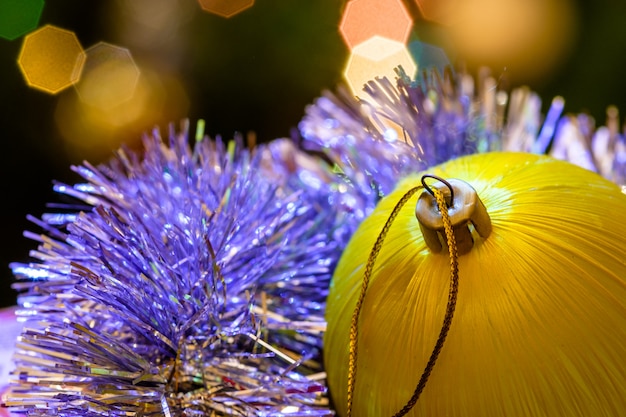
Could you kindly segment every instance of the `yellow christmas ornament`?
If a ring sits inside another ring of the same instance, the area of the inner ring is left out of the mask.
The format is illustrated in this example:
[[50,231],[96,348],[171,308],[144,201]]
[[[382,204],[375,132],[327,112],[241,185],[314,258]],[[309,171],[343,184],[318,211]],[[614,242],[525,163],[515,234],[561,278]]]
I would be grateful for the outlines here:
[[462,157],[400,181],[395,191],[382,200],[351,239],[335,271],[327,303],[326,317],[328,325],[324,341],[325,361],[331,398],[339,416],[374,417],[408,416],[449,417],[576,417],[626,416],[626,196],[617,185],[586,169],[545,156],[522,153],[495,152]]

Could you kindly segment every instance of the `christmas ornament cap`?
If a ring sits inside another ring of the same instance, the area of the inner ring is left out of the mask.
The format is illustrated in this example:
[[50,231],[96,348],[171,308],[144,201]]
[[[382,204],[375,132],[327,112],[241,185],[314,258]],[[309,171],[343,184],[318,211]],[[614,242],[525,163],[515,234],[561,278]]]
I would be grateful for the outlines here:
[[432,251],[437,252],[441,251],[444,241],[444,224],[442,214],[437,205],[436,199],[431,188],[427,185],[425,180],[429,177],[438,180],[440,184],[437,189],[443,193],[456,239],[456,244],[460,255],[466,253],[472,248],[474,241],[472,229],[483,238],[488,237],[491,232],[491,221],[484,205],[473,188],[464,181],[456,179],[445,180],[431,175],[423,175],[421,181],[425,189],[420,196],[416,204],[415,213],[426,244]]

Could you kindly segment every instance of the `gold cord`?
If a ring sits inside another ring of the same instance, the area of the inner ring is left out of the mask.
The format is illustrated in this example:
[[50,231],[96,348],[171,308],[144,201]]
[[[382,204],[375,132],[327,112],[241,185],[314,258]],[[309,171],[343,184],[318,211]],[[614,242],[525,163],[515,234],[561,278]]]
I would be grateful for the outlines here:
[[[450,287],[445,315],[440,333],[429,359],[412,396],[403,408],[392,417],[400,417],[406,415],[416,403],[424,388],[440,353],[451,325],[456,305],[458,290],[458,251],[455,237],[444,196],[442,192],[436,189],[432,189],[443,221],[445,234],[448,244],[450,260]],[[352,316],[350,332],[347,403],[347,417],[351,417],[352,411],[353,396],[356,382],[356,365],[358,349],[358,322],[363,303],[375,261],[391,225],[404,205],[421,187],[413,187],[397,203],[382,229],[373,247],[366,265],[361,290]]]
[[351,320],[349,348],[348,385],[347,396],[347,417],[351,417],[352,413],[352,408],[353,396],[357,373],[356,365],[358,350],[358,322],[362,306],[369,283],[370,278],[376,258],[381,249],[382,245],[391,225],[399,213],[401,209],[406,203],[416,192],[423,187],[419,186],[411,189],[400,199],[392,211],[373,246],[367,263],[365,269],[361,290]]
[[416,387],[412,396],[404,407],[392,417],[400,417],[406,415],[416,403],[426,384],[441,350],[451,325],[456,305],[458,290],[458,251],[455,237],[451,222],[448,214],[448,210],[443,193],[437,189],[433,189],[440,213],[441,213],[446,237],[448,243],[450,262],[450,286],[446,311],[441,330],[432,353]]

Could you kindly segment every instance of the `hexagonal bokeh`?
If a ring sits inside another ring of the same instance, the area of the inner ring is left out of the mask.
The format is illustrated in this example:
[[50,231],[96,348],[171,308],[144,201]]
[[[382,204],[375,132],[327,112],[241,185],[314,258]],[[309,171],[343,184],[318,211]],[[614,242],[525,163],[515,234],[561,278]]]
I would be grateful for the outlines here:
[[395,79],[395,68],[401,65],[407,74],[414,74],[417,69],[416,65],[404,44],[400,42],[379,36],[375,36],[353,48],[344,71],[344,78],[355,95],[359,95],[362,91],[363,87],[367,82],[376,78],[386,76],[391,80]]
[[118,105],[132,98],[140,75],[140,71],[128,49],[104,42],[100,42],[86,50],[86,60],[81,79],[75,86],[80,98],[87,104],[106,110]]
[[38,25],[44,4],[44,0],[0,0],[0,37],[10,40],[13,40],[35,29]]
[[[440,74],[443,74],[446,67],[451,67],[451,63],[447,55],[443,49],[434,45],[415,40],[408,43],[407,48],[420,71],[430,69],[434,69],[438,70]],[[415,77],[419,74],[409,74]]]
[[458,23],[459,17],[457,12],[459,5],[459,0],[415,0],[416,3],[424,19],[430,21],[438,23],[447,26]]
[[29,86],[54,94],[74,84],[79,80],[85,60],[85,54],[76,36],[73,32],[50,25],[46,25],[25,37],[18,59],[18,65]]
[[352,0],[347,3],[341,19],[339,30],[347,45],[351,49],[372,37],[376,35],[400,42],[405,43],[408,39],[413,22],[409,14],[401,0]]
[[142,69],[132,98],[109,109],[102,109],[85,103],[78,94],[63,94],[56,101],[54,118],[57,130],[63,140],[67,154],[79,160],[101,160],[109,155],[112,149],[125,145],[133,146],[141,142],[141,136],[136,133],[144,131],[146,126],[152,126],[156,124],[167,124],[188,114],[190,104],[187,92],[178,74],[165,74],[147,67]]
[[229,18],[253,6],[255,0],[198,0],[200,5],[203,10],[226,18]]

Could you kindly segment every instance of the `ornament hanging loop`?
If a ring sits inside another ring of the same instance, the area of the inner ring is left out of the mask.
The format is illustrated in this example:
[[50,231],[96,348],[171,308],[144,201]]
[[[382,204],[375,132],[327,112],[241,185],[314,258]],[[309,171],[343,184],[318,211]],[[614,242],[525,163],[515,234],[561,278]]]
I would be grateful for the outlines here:
[[[435,187],[443,194],[449,209],[449,213],[455,237],[459,255],[465,254],[471,250],[474,244],[474,232],[484,240],[490,235],[492,228],[491,221],[486,209],[473,187],[466,182],[458,179],[445,180],[432,174],[425,174],[421,180],[425,190],[420,196],[416,205],[415,213],[425,242],[431,251],[435,253],[441,252],[446,241],[444,230],[443,220],[431,187]],[[427,178],[435,179],[439,182],[429,186],[425,183]]]
[[454,203],[454,190],[452,186],[449,182],[442,178],[433,174],[424,174],[421,179],[421,182],[425,190],[435,199],[435,194],[431,187],[426,183],[426,179],[431,178],[436,180],[446,185],[448,189],[448,193],[444,193],[444,199],[445,197],[447,207],[450,208]]

